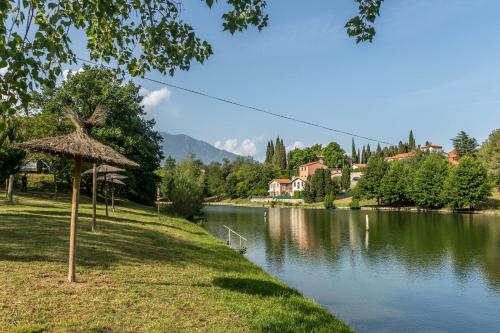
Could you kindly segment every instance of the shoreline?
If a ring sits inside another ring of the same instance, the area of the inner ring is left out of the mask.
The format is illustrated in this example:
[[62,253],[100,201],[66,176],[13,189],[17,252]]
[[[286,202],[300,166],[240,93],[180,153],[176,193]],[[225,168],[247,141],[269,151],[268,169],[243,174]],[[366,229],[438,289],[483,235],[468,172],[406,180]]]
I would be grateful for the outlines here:
[[[347,206],[338,206],[334,209],[345,210],[379,211],[394,211],[420,213],[432,213],[455,214],[462,215],[467,214],[493,216],[500,216],[500,210],[493,210],[489,209],[485,210],[459,210],[457,211],[449,208],[433,209],[429,209],[413,207],[398,207],[376,206],[363,206],[358,209],[352,209]],[[207,202],[203,203],[204,206],[231,206],[242,207],[265,208],[269,208],[273,206],[266,202],[249,202]],[[322,205],[300,204],[293,205],[275,204],[273,208],[291,208],[314,209],[325,209]]]

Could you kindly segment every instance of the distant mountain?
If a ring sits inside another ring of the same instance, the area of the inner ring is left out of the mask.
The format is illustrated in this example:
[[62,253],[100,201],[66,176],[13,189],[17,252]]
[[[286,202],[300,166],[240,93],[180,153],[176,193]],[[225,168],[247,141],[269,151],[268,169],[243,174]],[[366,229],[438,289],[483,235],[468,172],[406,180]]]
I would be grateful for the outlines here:
[[183,134],[177,134],[177,135],[160,132],[163,138],[163,151],[165,158],[171,156],[178,161],[183,160],[191,154],[195,154],[196,159],[198,159],[207,164],[211,162],[221,162],[226,158],[230,160],[233,160],[240,156],[227,151],[219,149],[204,141],[198,140]]

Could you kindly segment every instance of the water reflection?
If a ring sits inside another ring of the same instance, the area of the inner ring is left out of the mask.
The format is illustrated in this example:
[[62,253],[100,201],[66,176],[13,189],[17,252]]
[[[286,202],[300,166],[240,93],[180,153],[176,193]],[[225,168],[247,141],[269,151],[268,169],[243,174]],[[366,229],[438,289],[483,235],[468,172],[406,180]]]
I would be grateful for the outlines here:
[[391,331],[471,331],[484,332],[495,331],[500,325],[500,218],[491,216],[396,212],[369,212],[370,230],[365,227],[365,212],[342,210],[336,211],[270,208],[264,218],[264,208],[210,207],[207,211],[206,227],[219,237],[223,237],[219,226],[225,224],[244,234],[249,240],[247,256],[266,270],[321,303],[362,332]]

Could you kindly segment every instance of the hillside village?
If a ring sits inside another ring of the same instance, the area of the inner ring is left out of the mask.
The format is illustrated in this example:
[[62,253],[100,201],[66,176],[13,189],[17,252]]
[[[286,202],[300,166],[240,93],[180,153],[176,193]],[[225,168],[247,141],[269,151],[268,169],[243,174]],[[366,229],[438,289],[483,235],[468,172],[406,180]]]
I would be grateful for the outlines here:
[[[302,197],[306,182],[313,176],[318,169],[328,170],[329,168],[324,161],[324,157],[319,155],[317,161],[307,163],[303,164],[298,167],[298,175],[291,178],[277,178],[272,180],[269,184],[268,196],[273,198],[282,197]],[[407,159],[417,155],[418,151],[446,156],[450,165],[458,165],[458,155],[455,149],[447,153],[444,151],[442,146],[438,144],[426,143],[426,145],[419,147],[408,152],[396,154],[392,156],[385,157],[384,160],[389,163],[395,161]],[[350,188],[354,188],[363,175],[363,170],[366,166],[366,163],[352,163],[352,157],[350,160]],[[330,170],[330,175],[332,179],[339,179],[342,175],[342,168],[334,168]]]

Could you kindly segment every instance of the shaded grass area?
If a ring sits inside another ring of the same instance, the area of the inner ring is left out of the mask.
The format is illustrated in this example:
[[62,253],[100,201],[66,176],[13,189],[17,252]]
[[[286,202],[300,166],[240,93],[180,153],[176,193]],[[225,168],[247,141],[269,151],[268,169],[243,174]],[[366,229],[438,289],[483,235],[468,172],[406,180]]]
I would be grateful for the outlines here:
[[49,195],[39,193],[17,197],[15,206],[7,206],[0,199],[0,324],[0,332],[245,332],[350,332],[349,328],[319,306],[265,273],[236,252],[215,239],[199,226],[181,219],[167,217],[157,218],[153,209],[129,203],[119,207],[113,217],[105,218],[103,208],[99,207],[98,232],[90,232],[90,206],[87,198],[82,197],[81,213],[78,228],[77,257],[77,284],[66,283],[69,224],[69,196],[56,201],[49,199]]

